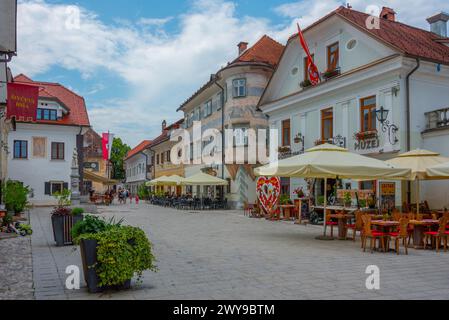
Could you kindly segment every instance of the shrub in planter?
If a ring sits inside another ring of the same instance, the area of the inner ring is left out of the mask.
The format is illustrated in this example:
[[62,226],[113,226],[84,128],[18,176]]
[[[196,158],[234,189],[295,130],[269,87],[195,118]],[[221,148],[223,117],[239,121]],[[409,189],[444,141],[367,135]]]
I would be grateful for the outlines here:
[[75,212],[66,206],[70,204],[70,190],[63,190],[62,192],[55,195],[58,201],[58,206],[52,211],[51,215],[54,238],[57,246],[71,245],[73,244],[72,231],[73,226],[75,225],[84,218],[82,213],[85,212],[80,208],[75,208]]
[[126,289],[130,287],[131,279],[135,276],[141,277],[144,270],[158,271],[154,264],[155,258],[152,253],[152,245],[143,230],[129,226],[122,226],[120,220],[117,224],[112,221],[108,222],[94,217],[86,221],[82,222],[74,229],[74,236],[85,230],[103,230],[98,232],[81,234],[76,237],[76,241],[80,243],[85,278],[90,293],[102,292],[106,289]]
[[23,211],[28,205],[28,195],[30,192],[29,186],[24,186],[22,182],[9,180],[4,184],[4,198],[5,206],[7,211],[12,212],[17,215],[23,212]]

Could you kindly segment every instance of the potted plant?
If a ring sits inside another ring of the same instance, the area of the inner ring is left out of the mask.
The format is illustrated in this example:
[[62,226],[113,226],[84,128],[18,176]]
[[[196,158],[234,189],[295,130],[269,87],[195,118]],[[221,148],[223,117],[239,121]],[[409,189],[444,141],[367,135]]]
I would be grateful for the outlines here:
[[376,199],[375,195],[371,195],[367,200],[368,207],[371,209],[375,209],[376,207]]
[[22,182],[9,180],[4,184],[4,197],[5,207],[8,212],[12,212],[17,216],[21,214],[28,205],[28,195],[30,192],[29,186],[24,186]]
[[290,151],[291,150],[290,146],[281,146],[278,148],[278,152],[281,153],[285,153]]
[[304,89],[311,86],[312,84],[310,80],[307,79],[305,80],[300,83],[300,87]]
[[76,242],[80,244],[85,279],[90,293],[96,293],[111,289],[121,290],[130,288],[132,278],[137,275],[139,280],[144,270],[158,271],[154,264],[155,258],[152,253],[152,245],[143,230],[134,227],[122,225],[122,220],[115,222],[113,218],[108,222],[92,216],[87,216],[84,220],[76,224],[72,231],[72,235]]
[[345,192],[344,195],[344,199],[343,197],[345,207],[350,207],[352,204],[352,200],[351,193],[349,192]]
[[298,199],[299,197],[300,199],[305,197],[305,195],[302,187],[295,189],[293,193],[297,195]]
[[317,205],[322,206],[320,205],[324,205],[324,198],[326,198],[322,195],[320,196],[318,196],[317,199]]
[[336,68],[332,70],[328,70],[322,74],[325,79],[327,80],[337,76],[340,75],[340,68]]
[[365,131],[359,132],[354,134],[354,139],[359,142],[362,141],[373,139],[376,139],[378,136],[378,134],[377,130],[374,130],[370,131]]
[[59,192],[54,195],[58,201],[58,206],[51,212],[51,216],[54,238],[57,246],[72,245],[73,241],[71,231],[74,225],[81,220],[83,220],[84,209],[80,208],[76,208],[70,209],[69,206],[71,204],[70,197],[71,192],[65,188],[62,192]]
[[360,198],[359,203],[360,208],[366,208],[367,206],[367,201],[365,199],[361,199]]

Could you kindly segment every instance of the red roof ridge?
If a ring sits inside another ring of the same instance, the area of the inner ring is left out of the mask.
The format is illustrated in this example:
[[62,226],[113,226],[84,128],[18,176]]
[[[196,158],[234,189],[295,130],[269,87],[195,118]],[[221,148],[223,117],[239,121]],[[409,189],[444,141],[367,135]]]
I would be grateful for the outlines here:
[[139,143],[136,147],[132,149],[128,152],[126,157],[125,160],[127,160],[134,156],[134,155],[138,154],[144,150],[151,145],[152,141],[150,140],[143,140],[143,141]]

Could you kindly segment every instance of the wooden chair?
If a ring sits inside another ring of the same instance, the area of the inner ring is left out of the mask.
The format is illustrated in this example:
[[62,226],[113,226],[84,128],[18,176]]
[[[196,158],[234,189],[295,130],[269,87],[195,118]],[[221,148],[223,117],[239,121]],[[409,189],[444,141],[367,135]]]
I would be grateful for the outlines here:
[[399,210],[395,209],[393,209],[392,213],[392,217],[393,221],[400,221],[401,217],[402,219],[402,214]]
[[372,254],[375,245],[375,241],[377,240],[381,243],[382,249],[385,253],[385,241],[384,241],[387,236],[387,234],[376,230],[372,230],[371,225],[371,217],[368,215],[364,215],[362,216],[363,224],[363,232],[362,245],[364,253],[366,250],[366,242],[367,238],[370,238],[370,249]]
[[408,243],[407,241],[409,237],[408,226],[410,221],[406,218],[401,218],[399,221],[400,225],[399,230],[398,232],[390,232],[388,235],[389,239],[387,249],[389,248],[389,244],[391,239],[395,239],[395,249],[398,255],[399,255],[399,250],[400,240],[402,240],[406,255],[408,255]]
[[434,243],[436,247],[436,251],[439,252],[439,248],[442,240],[444,240],[443,245],[444,243],[444,250],[446,253],[447,249],[447,238],[449,234],[446,230],[447,221],[444,217],[439,220],[439,227],[438,231],[430,231],[424,232],[424,248],[425,250],[429,239],[431,240],[431,243]]
[[359,231],[362,238],[363,228],[363,222],[362,218],[363,212],[359,211],[356,211],[355,214],[355,223],[353,224],[347,224],[346,227],[349,230],[353,230],[353,241],[356,241],[356,235],[357,231]]
[[333,230],[334,226],[337,226],[338,224],[337,222],[331,221],[330,213],[329,209],[326,214],[326,226],[330,226],[331,230],[331,237],[333,237]]

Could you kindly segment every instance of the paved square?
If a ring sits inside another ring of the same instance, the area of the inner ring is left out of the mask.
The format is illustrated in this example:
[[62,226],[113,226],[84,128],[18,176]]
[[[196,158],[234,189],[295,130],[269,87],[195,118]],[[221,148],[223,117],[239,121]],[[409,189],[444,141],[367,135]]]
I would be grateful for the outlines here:
[[[134,286],[131,291],[88,294],[82,278],[82,289],[74,291],[66,290],[64,285],[66,276],[65,269],[68,265],[78,265],[82,271],[79,251],[74,251],[74,247],[59,248],[54,245],[48,208],[35,209],[30,215],[34,231],[32,238],[33,270],[36,299],[259,299],[449,299],[449,279],[447,272],[449,261],[449,253],[409,249],[409,256],[403,255],[362,252],[359,239],[355,242],[338,240],[327,242],[315,240],[315,236],[321,234],[321,226],[299,226],[289,222],[272,222],[244,217],[242,211],[214,212],[191,212],[155,207],[142,203],[138,206],[132,205],[99,208],[100,216],[124,218],[128,224],[144,228],[153,244],[159,273],[144,273],[143,284]],[[368,265],[376,265],[380,267],[381,289],[377,291],[368,291],[365,286],[367,275],[365,271]]]

